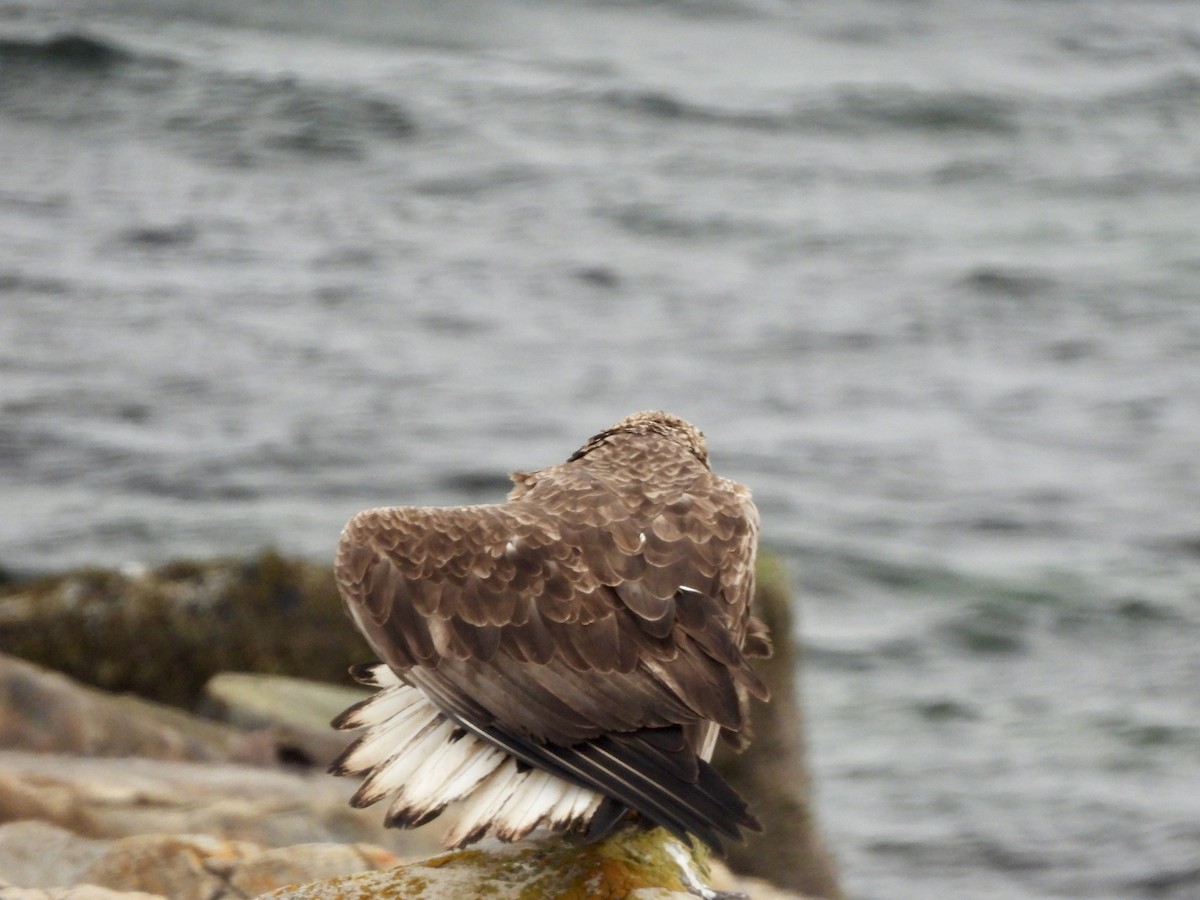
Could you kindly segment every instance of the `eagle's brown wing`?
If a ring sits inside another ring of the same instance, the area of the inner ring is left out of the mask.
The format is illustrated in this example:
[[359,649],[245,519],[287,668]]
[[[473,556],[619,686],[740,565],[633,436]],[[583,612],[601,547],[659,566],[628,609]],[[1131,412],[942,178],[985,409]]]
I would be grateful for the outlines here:
[[501,505],[451,508],[393,508],[369,510],[353,518],[343,533],[336,560],[337,583],[357,623],[381,658],[460,724],[530,764],[587,785],[677,832],[690,831],[719,846],[715,831],[738,837],[738,826],[755,826],[743,803],[697,755],[696,736],[706,734],[708,722],[735,733],[745,726],[746,693],[765,699],[766,691],[742,655],[752,589],[757,516],[746,489],[705,472],[684,492],[655,499],[622,491],[579,466],[546,469],[517,499]]

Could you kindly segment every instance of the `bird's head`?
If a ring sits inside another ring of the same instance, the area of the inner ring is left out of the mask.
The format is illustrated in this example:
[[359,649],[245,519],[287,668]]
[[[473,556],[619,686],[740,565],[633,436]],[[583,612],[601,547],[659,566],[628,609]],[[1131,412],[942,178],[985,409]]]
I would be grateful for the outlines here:
[[612,436],[621,434],[654,435],[664,437],[684,447],[707,467],[709,463],[707,447],[704,434],[688,421],[663,411],[655,410],[634,413],[592,437],[571,457],[572,461],[585,455],[603,444]]

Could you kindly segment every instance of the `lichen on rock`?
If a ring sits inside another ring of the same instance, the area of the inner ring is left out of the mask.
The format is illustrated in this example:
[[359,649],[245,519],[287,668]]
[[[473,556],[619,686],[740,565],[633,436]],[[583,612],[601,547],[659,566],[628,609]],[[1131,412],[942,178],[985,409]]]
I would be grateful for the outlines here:
[[385,872],[373,872],[280,890],[266,896],[278,900],[382,900],[437,900],[444,897],[459,900],[625,900],[632,897],[693,897],[687,888],[698,878],[708,879],[709,872],[705,850],[684,844],[661,829],[626,828],[601,841],[589,844],[556,835],[510,845],[490,843],[466,850],[455,851]]

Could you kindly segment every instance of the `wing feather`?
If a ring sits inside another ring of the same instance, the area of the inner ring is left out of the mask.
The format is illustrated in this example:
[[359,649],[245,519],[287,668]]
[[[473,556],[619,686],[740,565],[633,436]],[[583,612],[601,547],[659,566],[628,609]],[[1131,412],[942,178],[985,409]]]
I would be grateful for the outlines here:
[[[704,732],[708,721],[733,734],[746,726],[741,691],[766,696],[744,657],[758,518],[745,488],[716,477],[693,458],[669,464],[657,481],[591,467],[587,458],[522,477],[508,504],[452,508],[402,507],[369,510],[354,517],[343,532],[336,563],[338,585],[356,622],[383,660],[464,727],[522,760],[611,797],[677,832],[692,831],[711,843],[754,823],[738,797],[702,764],[686,735]],[[766,639],[756,630],[749,642],[758,651]]]

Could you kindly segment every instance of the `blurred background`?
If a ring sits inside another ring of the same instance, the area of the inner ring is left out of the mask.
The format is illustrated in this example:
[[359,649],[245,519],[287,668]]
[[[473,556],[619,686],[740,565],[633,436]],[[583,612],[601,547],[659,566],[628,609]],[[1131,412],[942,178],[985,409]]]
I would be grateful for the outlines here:
[[786,0],[426,0],[207,0],[11,0],[0,4],[0,565],[17,574],[257,551],[265,545],[324,561],[349,515],[376,504],[492,502],[506,491],[504,472],[558,463],[590,435],[635,409],[667,408],[706,430],[716,471],[753,486],[769,544],[788,559],[801,606],[809,735],[821,816],[852,898],[1184,898],[1200,892],[1200,9],[1182,2],[790,2]]

